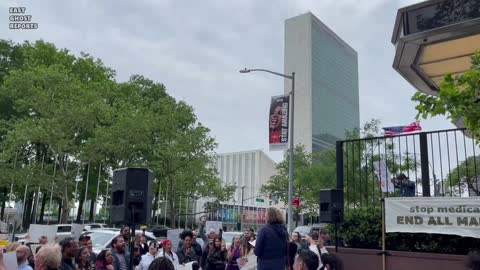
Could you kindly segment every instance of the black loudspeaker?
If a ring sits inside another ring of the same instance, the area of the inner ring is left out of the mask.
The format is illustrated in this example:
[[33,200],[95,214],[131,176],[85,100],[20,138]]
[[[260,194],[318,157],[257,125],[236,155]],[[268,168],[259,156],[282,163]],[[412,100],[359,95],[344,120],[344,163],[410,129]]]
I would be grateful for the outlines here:
[[344,207],[344,194],[343,190],[333,189],[328,189],[326,190],[320,190],[320,223],[343,223]]
[[112,194],[112,203],[110,211],[110,222],[116,224],[120,223],[123,224],[150,224],[153,193],[152,195],[153,173],[149,169],[143,168],[121,168],[123,169],[118,169],[113,172]]

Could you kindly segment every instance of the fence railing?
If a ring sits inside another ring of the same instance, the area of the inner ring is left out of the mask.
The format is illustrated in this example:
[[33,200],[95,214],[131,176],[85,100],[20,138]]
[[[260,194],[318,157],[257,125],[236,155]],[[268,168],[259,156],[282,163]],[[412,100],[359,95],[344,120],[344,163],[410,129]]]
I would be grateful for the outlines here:
[[[450,129],[428,132],[424,132],[387,137],[375,137],[352,140],[338,141],[336,146],[337,160],[337,188],[344,190],[345,203],[346,207],[371,206],[379,205],[381,196],[480,196],[480,150],[474,139],[467,137],[464,129]],[[374,168],[382,162],[388,170],[387,178],[394,183],[393,187],[386,184],[386,190],[382,191],[378,175],[379,171]]]

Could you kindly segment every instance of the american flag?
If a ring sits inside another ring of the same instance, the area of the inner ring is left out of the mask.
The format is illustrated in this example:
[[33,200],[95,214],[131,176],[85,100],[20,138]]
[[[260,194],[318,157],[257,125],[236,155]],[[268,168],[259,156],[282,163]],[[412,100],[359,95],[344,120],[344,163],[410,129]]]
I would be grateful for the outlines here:
[[393,136],[398,135],[402,133],[406,133],[418,131],[421,131],[422,129],[419,121],[417,121],[405,126],[385,127],[383,128],[385,137],[386,136]]

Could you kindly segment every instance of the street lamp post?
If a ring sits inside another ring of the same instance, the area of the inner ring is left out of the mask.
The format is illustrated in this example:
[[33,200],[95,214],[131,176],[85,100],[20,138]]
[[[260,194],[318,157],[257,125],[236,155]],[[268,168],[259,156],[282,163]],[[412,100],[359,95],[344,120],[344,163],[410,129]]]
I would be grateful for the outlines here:
[[242,186],[241,189],[242,190],[241,197],[241,207],[240,226],[240,230],[243,230],[243,218],[244,210],[243,212],[244,208],[244,190],[246,186]]
[[294,104],[295,82],[295,71],[290,75],[279,73],[264,69],[245,69],[240,71],[240,73],[248,73],[256,71],[266,72],[272,74],[286,78],[292,80],[292,87],[290,95],[291,102],[290,109],[290,123],[289,146],[289,166],[288,189],[288,209],[287,214],[288,218],[287,227],[290,233],[293,229],[292,227],[293,223],[292,208],[293,208],[292,204],[293,196],[293,167],[294,145]]

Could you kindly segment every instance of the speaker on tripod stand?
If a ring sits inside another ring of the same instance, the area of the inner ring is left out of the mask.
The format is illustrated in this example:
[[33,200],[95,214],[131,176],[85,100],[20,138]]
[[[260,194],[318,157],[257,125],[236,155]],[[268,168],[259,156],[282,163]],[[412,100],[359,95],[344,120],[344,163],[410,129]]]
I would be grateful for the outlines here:
[[153,183],[153,174],[151,170],[144,168],[121,168],[123,169],[118,169],[113,172],[112,192],[112,204],[110,210],[110,222],[116,224],[128,224],[131,230],[130,249],[130,264],[128,268],[133,270],[135,229],[136,224],[150,224],[153,195],[152,189]]

